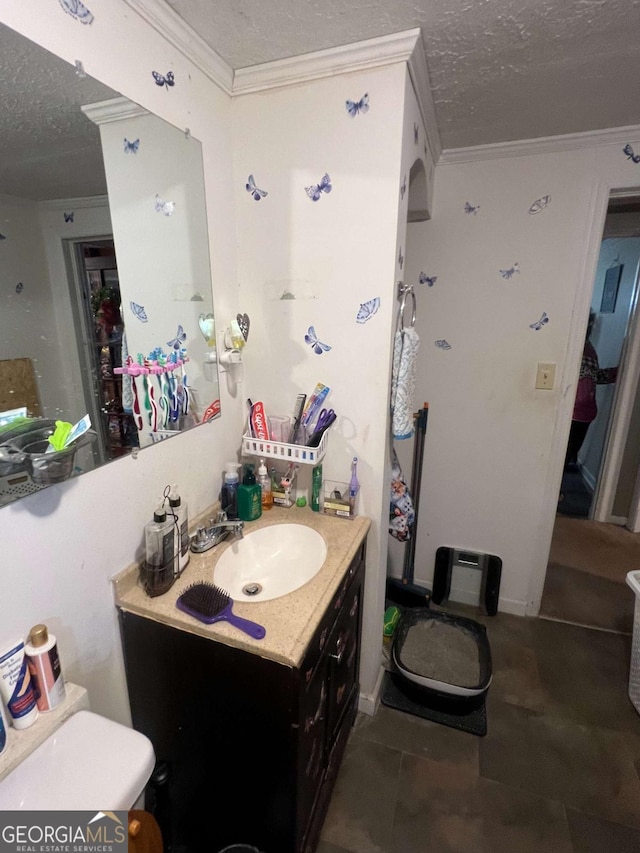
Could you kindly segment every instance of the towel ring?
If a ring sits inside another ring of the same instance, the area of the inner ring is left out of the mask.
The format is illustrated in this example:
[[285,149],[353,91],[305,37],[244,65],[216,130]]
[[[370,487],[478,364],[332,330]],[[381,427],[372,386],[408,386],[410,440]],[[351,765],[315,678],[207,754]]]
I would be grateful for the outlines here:
[[416,297],[413,289],[409,287],[403,290],[402,293],[399,311],[398,325],[402,331],[405,327],[404,322],[404,314],[406,306],[407,294],[410,293],[412,300],[412,310],[410,327],[414,327],[416,319]]

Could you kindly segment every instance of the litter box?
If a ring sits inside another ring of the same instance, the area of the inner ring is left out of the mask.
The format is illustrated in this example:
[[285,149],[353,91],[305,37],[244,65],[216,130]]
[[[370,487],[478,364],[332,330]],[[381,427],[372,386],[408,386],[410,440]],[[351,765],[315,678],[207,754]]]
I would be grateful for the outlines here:
[[492,664],[490,647],[485,626],[469,618],[422,608],[405,610],[396,630],[391,651],[392,671],[386,674],[382,698],[383,703],[407,712],[482,736],[486,733],[485,697],[492,679]]

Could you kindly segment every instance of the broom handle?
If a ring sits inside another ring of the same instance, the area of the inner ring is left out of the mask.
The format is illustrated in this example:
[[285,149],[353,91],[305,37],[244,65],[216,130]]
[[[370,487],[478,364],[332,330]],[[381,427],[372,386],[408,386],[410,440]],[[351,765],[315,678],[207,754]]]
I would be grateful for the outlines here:
[[403,566],[403,580],[412,584],[414,576],[414,565],[418,517],[424,450],[429,404],[425,402],[422,409],[413,414],[417,422],[414,444],[412,467],[411,492],[413,501],[414,517],[413,532],[405,550]]

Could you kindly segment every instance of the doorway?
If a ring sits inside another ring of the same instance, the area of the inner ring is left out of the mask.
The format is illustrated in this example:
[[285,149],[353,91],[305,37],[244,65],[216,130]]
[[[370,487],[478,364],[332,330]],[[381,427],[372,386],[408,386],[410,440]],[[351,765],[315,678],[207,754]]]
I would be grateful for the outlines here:
[[99,437],[93,446],[94,457],[97,464],[102,464],[129,452],[138,445],[138,435],[132,415],[127,409],[122,375],[114,371],[123,365],[124,327],[117,264],[113,238],[108,237],[68,241],[66,255],[68,263],[71,294],[86,409],[90,416],[92,425]]

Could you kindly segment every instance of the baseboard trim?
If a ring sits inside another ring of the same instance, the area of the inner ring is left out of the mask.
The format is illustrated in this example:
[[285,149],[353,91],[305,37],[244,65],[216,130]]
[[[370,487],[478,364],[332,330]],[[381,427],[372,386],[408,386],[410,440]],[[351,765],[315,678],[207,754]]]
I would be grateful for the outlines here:
[[380,703],[380,696],[382,688],[382,682],[385,671],[381,666],[377,678],[373,691],[369,694],[362,692],[359,695],[358,710],[370,716],[374,716]]

